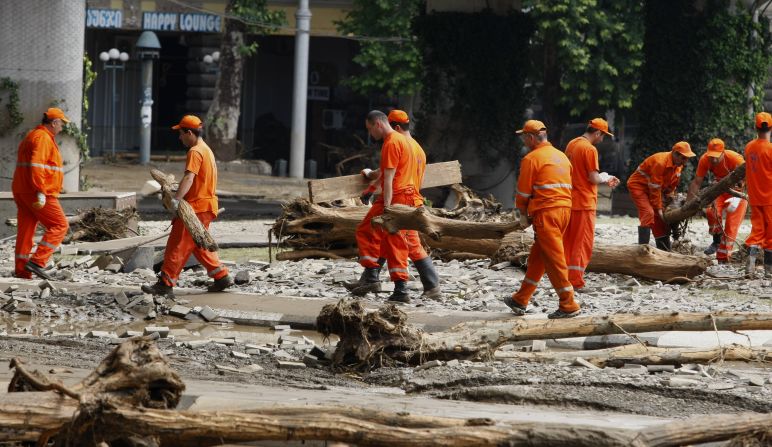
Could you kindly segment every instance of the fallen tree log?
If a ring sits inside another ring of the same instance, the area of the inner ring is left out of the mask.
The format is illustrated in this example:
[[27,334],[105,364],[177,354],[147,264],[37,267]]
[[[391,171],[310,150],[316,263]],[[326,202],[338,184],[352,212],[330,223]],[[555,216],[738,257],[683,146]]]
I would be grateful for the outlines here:
[[500,351],[495,352],[495,358],[516,361],[540,363],[548,363],[564,361],[570,362],[577,358],[582,358],[599,367],[620,367],[626,364],[655,365],[681,365],[691,363],[704,364],[719,360],[737,361],[772,362],[772,349],[755,349],[737,345],[711,348],[665,348],[644,346],[640,344],[632,344],[612,348],[583,351],[522,352]]
[[432,214],[429,209],[425,207],[415,208],[403,205],[394,205],[386,208],[382,215],[372,220],[373,225],[378,225],[393,234],[401,230],[416,230],[434,240],[439,240],[444,236],[474,239],[500,239],[508,233],[515,231],[522,230],[520,223],[515,221],[499,222],[477,222],[463,221],[439,217]]
[[741,164],[735,170],[718,182],[699,191],[697,196],[680,207],[675,209],[667,210],[664,214],[664,219],[667,224],[674,224],[686,219],[694,215],[709,205],[722,194],[727,192],[734,186],[741,182],[745,178],[746,164]]
[[[347,442],[362,446],[443,446],[454,447],[477,446],[549,446],[560,445],[612,447],[630,446],[645,447],[676,446],[726,440],[749,434],[761,436],[770,431],[772,415],[754,413],[702,415],[686,420],[654,425],[640,430],[631,430],[542,422],[496,424],[486,419],[456,419],[387,412],[349,407],[311,406],[275,407],[238,411],[182,411],[103,406],[94,415],[94,438],[80,438],[74,445],[96,445],[132,436],[157,439],[160,446],[214,446],[229,442],[313,440]],[[62,428],[71,422],[74,414],[80,411],[76,401],[59,396],[52,392],[36,392],[26,396],[9,394],[0,396],[0,442],[38,442],[44,434],[52,434],[54,441]]]
[[355,368],[366,369],[395,364],[417,365],[429,360],[443,360],[460,359],[483,360],[490,358],[499,347],[505,344],[527,340],[662,331],[678,331],[747,330],[772,329],[772,313],[744,313],[722,312],[713,314],[676,312],[644,315],[622,314],[603,316],[579,317],[561,320],[539,320],[520,318],[462,323],[440,333],[426,333],[408,324],[406,314],[392,304],[383,306],[376,311],[367,312],[359,301],[342,300],[337,303],[325,305],[317,318],[317,328],[324,336],[334,334],[341,337],[332,360],[334,364],[347,365]]
[[[593,247],[592,256],[586,271],[598,273],[617,273],[665,282],[674,280],[682,282],[704,273],[709,265],[709,260],[698,256],[684,255],[673,252],[662,251],[648,245],[614,245],[601,242],[596,242]],[[532,234],[520,232],[508,233],[502,240],[499,249],[491,257],[493,263],[508,262],[525,267],[528,254],[533,243]]]
[[[183,199],[179,201],[176,216],[181,219],[186,228],[192,237],[197,247],[213,252],[218,250],[217,243],[198,218],[189,203]],[[161,186],[162,200],[164,205],[167,210],[173,209],[172,205],[174,176],[170,174],[168,175],[157,169],[150,169],[151,175]]]

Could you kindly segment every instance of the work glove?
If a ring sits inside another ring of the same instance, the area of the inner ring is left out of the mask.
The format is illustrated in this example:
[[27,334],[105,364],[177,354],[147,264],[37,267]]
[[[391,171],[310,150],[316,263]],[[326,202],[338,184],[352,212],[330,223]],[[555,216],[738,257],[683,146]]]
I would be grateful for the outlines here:
[[726,211],[729,213],[736,211],[739,206],[739,204],[741,200],[741,198],[737,197],[732,197],[723,202],[727,205]]
[[365,205],[369,205],[372,198],[374,194],[374,192],[368,189],[364,191],[360,197],[361,202]]
[[371,169],[367,168],[366,168],[361,171],[361,175],[362,175],[367,179],[369,180],[370,173],[374,172]]
[[171,210],[174,214],[175,213],[178,211],[180,201],[178,199],[172,198],[170,202],[171,206]]
[[39,210],[41,209],[45,206],[46,202],[46,197],[43,193],[39,192],[36,194],[37,201],[32,203],[32,207],[35,209]]
[[602,183],[606,184],[611,187],[614,188],[619,185],[620,182],[618,178],[609,174],[605,172],[601,172],[599,175],[601,182]]

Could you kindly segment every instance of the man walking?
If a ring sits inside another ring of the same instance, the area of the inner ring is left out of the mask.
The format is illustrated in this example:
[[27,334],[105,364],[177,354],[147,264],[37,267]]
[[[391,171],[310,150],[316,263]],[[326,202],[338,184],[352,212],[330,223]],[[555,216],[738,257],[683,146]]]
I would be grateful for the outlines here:
[[[69,225],[57,197],[61,191],[63,179],[63,169],[62,158],[55,138],[69,121],[60,108],[49,108],[44,114],[40,125],[28,133],[19,146],[16,166],[12,183],[12,192],[17,208],[17,234],[15,250],[15,277],[32,279],[31,273],[45,279],[52,279],[44,269],[52,254],[58,247],[68,231]],[[31,255],[34,233],[39,222],[45,227],[45,232],[37,247],[35,253]]]
[[187,115],[171,129],[178,130],[180,141],[188,148],[185,172],[172,201],[174,216],[172,223],[172,230],[167,242],[163,265],[157,282],[152,285],[145,285],[141,287],[144,292],[159,295],[171,295],[184,265],[191,254],[206,268],[208,274],[215,282],[208,287],[208,291],[213,292],[221,291],[233,285],[233,280],[225,266],[221,264],[216,252],[210,252],[196,246],[190,234],[182,221],[176,214],[179,201],[183,199],[189,203],[203,225],[207,229],[218,213],[218,200],[216,195],[217,175],[217,168],[213,152],[204,141],[202,137],[203,124],[197,116]]
[[[406,230],[409,253],[408,257],[413,262],[423,286],[422,298],[437,299],[441,297],[441,291],[439,287],[439,278],[431,258],[423,248],[418,232],[414,230]],[[414,193],[414,207],[424,206],[424,199],[419,190],[422,183],[426,168],[426,155],[419,143],[413,138],[409,130],[410,122],[407,113],[401,110],[395,109],[388,114],[387,118],[391,127],[407,139],[413,150],[413,155],[416,159],[417,168],[414,179],[414,183],[417,187]],[[348,289],[355,295],[363,295],[367,293],[380,291],[380,282],[368,282],[364,275],[357,281],[343,284]],[[380,170],[368,170],[361,172],[365,177],[371,180],[379,180]],[[371,238],[380,238],[383,233],[375,231],[371,225]],[[382,252],[377,264],[381,266],[386,262]],[[371,187],[363,194],[371,194],[375,192],[376,188]],[[368,196],[363,202],[370,201]]]
[[576,291],[585,287],[584,273],[592,255],[597,204],[597,185],[602,183],[614,188],[619,184],[619,179],[604,172],[599,172],[598,152],[595,145],[603,141],[606,135],[613,137],[609,130],[607,122],[601,118],[595,118],[589,122],[584,134],[570,141],[567,146],[565,152],[572,165],[571,177],[572,181],[572,200],[570,221],[564,237],[564,246],[569,280]]
[[[705,211],[708,219],[709,231],[713,238],[713,243],[703,252],[708,255],[716,254],[717,263],[727,263],[743,219],[747,210],[747,201],[724,192]],[[688,189],[687,202],[696,196],[703,181],[708,172],[712,173],[717,183],[745,162],[743,156],[734,151],[725,149],[724,142],[718,138],[714,138],[709,142],[706,153],[700,157],[695,176]]]
[[627,181],[627,186],[633,201],[638,210],[640,225],[638,229],[638,244],[649,244],[651,234],[654,234],[657,248],[667,251],[671,250],[670,231],[664,220],[664,208],[663,197],[672,197],[677,189],[680,179],[681,171],[689,158],[696,156],[687,142],[682,141],[675,144],[670,152],[662,152],[654,154],[645,159]]
[[410,250],[407,231],[401,230],[394,234],[387,233],[380,228],[372,228],[371,219],[382,214],[386,207],[396,203],[415,207],[417,190],[421,187],[415,183],[418,164],[411,145],[408,139],[392,128],[386,115],[376,109],[368,113],[366,120],[366,127],[370,135],[376,140],[383,140],[379,170],[382,195],[375,202],[356,230],[356,237],[359,254],[359,262],[365,269],[359,281],[366,283],[379,283],[378,275],[380,271],[379,259],[382,255],[388,265],[389,273],[394,285],[394,291],[388,300],[405,303],[410,301],[407,286],[408,275],[407,262]]
[[755,124],[757,138],[748,143],[745,148],[745,156],[747,161],[746,174],[746,181],[749,200],[751,207],[751,218],[752,230],[745,243],[750,248],[746,266],[746,273],[750,276],[754,276],[757,258],[763,249],[764,256],[763,260],[765,273],[768,277],[772,276],[772,189],[769,182],[772,177],[772,145],[770,141],[770,134],[772,130],[772,115],[766,112],[762,112],[756,115]]
[[527,306],[535,290],[545,271],[559,298],[559,308],[547,316],[551,319],[574,317],[580,313],[580,307],[574,300],[574,291],[569,281],[564,251],[563,236],[568,226],[571,213],[571,164],[565,154],[552,146],[547,139],[547,128],[541,121],[529,120],[518,133],[529,150],[528,154],[522,158],[517,187],[516,206],[520,213],[520,219],[524,228],[533,223],[535,238],[529,254],[526,274],[518,292],[503,300],[517,316],[525,315]]

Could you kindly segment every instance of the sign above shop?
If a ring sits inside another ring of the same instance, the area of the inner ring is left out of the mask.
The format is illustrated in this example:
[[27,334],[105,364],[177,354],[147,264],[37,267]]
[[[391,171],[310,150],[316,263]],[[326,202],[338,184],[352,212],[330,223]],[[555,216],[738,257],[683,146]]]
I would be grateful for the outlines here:
[[120,29],[122,26],[122,11],[115,9],[87,9],[86,18],[86,28],[109,28]]
[[149,12],[143,12],[143,29],[155,31],[175,31],[198,32],[220,32],[221,28],[221,17],[216,15],[209,14],[187,13]]

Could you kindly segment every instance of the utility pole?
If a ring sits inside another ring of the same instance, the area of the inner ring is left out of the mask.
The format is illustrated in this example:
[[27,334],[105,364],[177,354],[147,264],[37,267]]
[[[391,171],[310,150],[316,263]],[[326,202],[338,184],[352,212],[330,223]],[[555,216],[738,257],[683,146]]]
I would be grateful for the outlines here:
[[309,9],[309,0],[299,0],[298,9],[295,15],[296,19],[296,29],[293,101],[291,135],[290,167],[289,174],[292,178],[304,178],[304,169],[306,137],[306,124],[307,102],[309,45],[311,13]]

